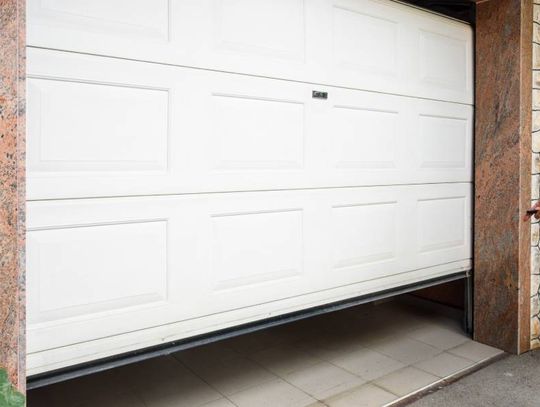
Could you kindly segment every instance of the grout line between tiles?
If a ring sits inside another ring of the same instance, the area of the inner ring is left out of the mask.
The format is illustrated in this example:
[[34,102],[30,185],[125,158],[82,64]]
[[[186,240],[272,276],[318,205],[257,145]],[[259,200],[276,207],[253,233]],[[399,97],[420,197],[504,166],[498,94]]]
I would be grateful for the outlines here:
[[459,380],[464,377],[474,373],[486,366],[508,356],[509,355],[503,352],[502,353],[486,358],[467,368],[458,371],[426,386],[410,393],[380,407],[398,407],[405,406],[421,398],[440,385],[440,386],[437,390],[447,386]]
[[244,355],[244,357],[260,367],[270,373],[274,375],[279,379],[290,385],[309,397],[317,401],[321,401],[318,398],[306,392],[306,391],[291,383],[284,377],[278,374],[273,372],[268,369],[263,365],[254,359],[253,360],[252,355]]
[[[173,359],[182,366],[205,383],[211,388],[214,390],[224,398],[230,402],[235,406],[238,407],[236,403],[235,403],[231,400],[224,394],[206,380],[198,374],[189,366],[180,360],[174,355],[176,354],[172,354]],[[204,407],[204,403],[203,405],[199,406],[200,407]],[[210,403],[205,403],[208,404]]]

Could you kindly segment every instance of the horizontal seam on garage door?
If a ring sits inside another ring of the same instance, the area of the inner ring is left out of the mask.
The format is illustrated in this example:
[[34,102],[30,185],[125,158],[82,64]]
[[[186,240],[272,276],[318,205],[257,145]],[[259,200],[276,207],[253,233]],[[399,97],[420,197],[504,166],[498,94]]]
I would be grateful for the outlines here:
[[418,186],[431,185],[466,184],[473,184],[473,181],[450,181],[448,182],[430,182],[416,183],[394,184],[361,185],[339,186],[307,187],[301,188],[287,188],[265,189],[241,190],[210,191],[190,192],[164,193],[135,194],[131,195],[108,195],[98,196],[76,197],[45,198],[31,199],[27,199],[27,202],[58,201],[69,200],[107,199],[122,198],[164,197],[171,196],[213,195],[220,194],[254,193],[257,192],[282,192],[293,191],[316,190],[348,189],[369,188]]
[[192,66],[175,64],[170,63],[115,56],[76,51],[54,48],[34,46],[31,45],[26,48],[38,49],[62,52],[73,54],[84,55],[128,61],[174,67],[229,74],[236,75],[282,81],[306,84],[343,89],[387,95],[424,100],[468,106],[474,106],[474,103],[467,103],[448,100],[409,95],[397,93],[385,92],[371,90],[330,84],[315,82],[309,82],[292,79],[283,78],[244,73],[222,70]]

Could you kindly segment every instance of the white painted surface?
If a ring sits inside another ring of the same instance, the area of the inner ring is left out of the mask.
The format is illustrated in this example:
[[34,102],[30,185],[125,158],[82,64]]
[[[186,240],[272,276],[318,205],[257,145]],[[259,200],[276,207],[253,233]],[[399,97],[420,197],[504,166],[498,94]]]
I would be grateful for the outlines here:
[[[29,0],[28,15],[28,253],[28,374],[32,374],[427,279],[470,268],[471,247],[472,83],[472,34],[468,26],[388,1],[354,0],[182,0],[138,1]],[[312,90],[328,92],[328,100],[312,99]]]
[[391,1],[367,0],[140,0],[135,2],[94,0],[90,6],[83,0],[28,0],[28,44],[34,46],[218,70],[393,93],[473,104],[473,39],[470,27],[442,17],[420,11]]
[[28,349],[31,353],[161,325],[272,302],[283,306],[292,298],[320,292],[321,298],[327,298],[323,291],[350,285],[470,258],[470,185],[457,183],[410,186],[257,192],[223,194],[28,202],[28,312],[29,316]]
[[[471,181],[473,106],[307,84],[105,58],[44,50],[28,49],[28,199],[39,199],[280,189]],[[313,88],[328,91],[328,100],[312,99]]]

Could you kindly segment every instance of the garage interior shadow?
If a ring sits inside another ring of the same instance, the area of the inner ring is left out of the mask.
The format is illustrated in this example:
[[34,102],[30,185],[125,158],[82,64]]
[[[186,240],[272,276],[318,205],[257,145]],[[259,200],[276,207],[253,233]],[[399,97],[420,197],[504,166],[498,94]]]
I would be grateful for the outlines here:
[[412,293],[317,316],[229,339],[33,390],[28,393],[29,407],[79,407],[100,406],[161,407],[166,406],[185,407],[252,407],[265,405],[302,407],[321,406],[340,407],[357,405],[361,401],[381,406],[418,397],[418,393],[478,367],[502,355],[501,351],[472,341],[463,326],[464,306],[464,288],[463,279]]

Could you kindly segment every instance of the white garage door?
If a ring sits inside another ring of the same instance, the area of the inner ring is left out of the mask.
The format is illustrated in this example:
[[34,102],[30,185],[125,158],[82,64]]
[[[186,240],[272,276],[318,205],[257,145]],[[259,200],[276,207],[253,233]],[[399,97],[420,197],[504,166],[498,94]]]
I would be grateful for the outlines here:
[[29,0],[28,11],[28,371],[30,375],[85,361],[443,275],[470,268],[472,128],[472,31],[467,25],[391,2],[360,0]]

